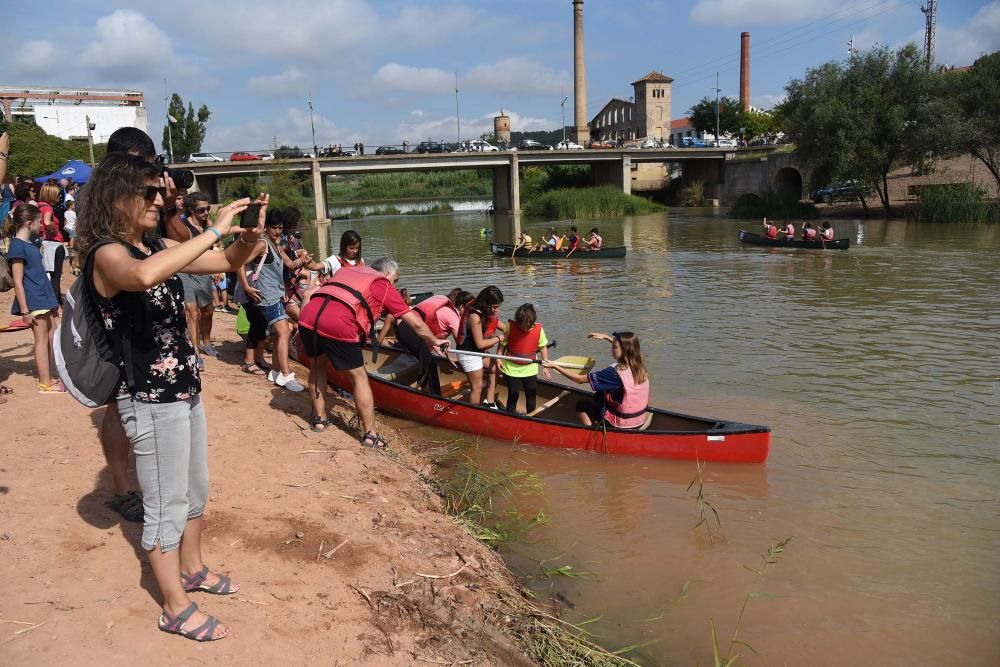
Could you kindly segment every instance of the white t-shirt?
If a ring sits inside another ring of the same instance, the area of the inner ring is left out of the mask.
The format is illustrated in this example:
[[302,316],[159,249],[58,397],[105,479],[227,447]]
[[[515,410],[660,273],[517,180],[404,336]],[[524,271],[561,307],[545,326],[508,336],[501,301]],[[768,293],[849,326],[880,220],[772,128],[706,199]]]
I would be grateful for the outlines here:
[[64,228],[68,230],[75,230],[77,222],[77,215],[75,210],[70,209],[65,211],[65,216]]
[[357,260],[342,259],[336,254],[334,254],[325,259],[322,263],[325,267],[320,272],[327,276],[331,276],[337,272],[341,267],[343,261],[352,266],[357,265]]

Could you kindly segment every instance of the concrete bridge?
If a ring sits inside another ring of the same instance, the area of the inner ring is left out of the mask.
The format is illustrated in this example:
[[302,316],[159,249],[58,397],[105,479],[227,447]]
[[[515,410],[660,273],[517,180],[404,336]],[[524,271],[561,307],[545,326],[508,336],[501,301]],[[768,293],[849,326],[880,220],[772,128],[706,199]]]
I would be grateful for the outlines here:
[[632,190],[633,172],[641,163],[664,163],[681,165],[683,182],[703,181],[706,198],[719,205],[730,206],[743,195],[763,197],[770,191],[798,200],[803,196],[809,175],[799,164],[794,153],[780,153],[772,146],[743,149],[647,149],[551,151],[382,155],[334,158],[251,161],[171,165],[191,169],[195,174],[194,189],[206,193],[212,201],[219,202],[219,179],[246,176],[260,176],[281,172],[312,174],[315,220],[321,223],[329,222],[326,181],[330,175],[461,169],[492,170],[495,237],[502,241],[513,241],[520,229],[520,196],[519,179],[521,166],[590,164],[594,185],[612,185],[629,194]]

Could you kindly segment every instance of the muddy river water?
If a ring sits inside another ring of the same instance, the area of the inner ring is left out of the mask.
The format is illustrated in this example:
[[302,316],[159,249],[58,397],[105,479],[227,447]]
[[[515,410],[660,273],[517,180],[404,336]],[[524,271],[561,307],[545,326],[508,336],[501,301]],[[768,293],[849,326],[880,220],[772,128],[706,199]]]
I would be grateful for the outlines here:
[[[415,291],[498,285],[505,294],[504,317],[525,301],[533,302],[559,354],[587,354],[609,362],[607,344],[586,340],[586,332],[631,329],[640,335],[656,404],[692,414],[768,424],[773,430],[771,458],[763,465],[708,464],[703,472],[703,492],[722,520],[711,539],[699,520],[693,462],[650,460],[482,442],[486,465],[534,470],[545,482],[541,494],[517,500],[529,514],[541,508],[550,520],[503,549],[506,560],[547,606],[554,596],[565,619],[582,623],[608,648],[642,645],[628,655],[641,664],[712,664],[711,621],[726,652],[745,597],[750,591],[777,595],[751,599],[738,634],[760,654],[738,647],[747,664],[1000,664],[1000,396],[1000,226],[930,225],[891,221],[833,221],[837,236],[853,240],[849,251],[799,251],[743,246],[736,240],[740,223],[710,211],[674,211],[648,216],[579,222],[581,229],[598,224],[608,244],[629,246],[625,260],[540,262],[491,259],[479,230],[491,224],[484,215],[374,218],[333,225],[329,230],[332,249],[347,227],[362,233],[366,258],[392,253],[402,265],[401,284]],[[758,568],[768,546],[790,536],[786,550],[759,580],[746,567]],[[526,220],[522,226],[538,239],[548,223]],[[565,565],[584,576],[541,576]],[[306,229],[307,246],[316,247],[316,229]],[[428,439],[453,437],[424,428]]]

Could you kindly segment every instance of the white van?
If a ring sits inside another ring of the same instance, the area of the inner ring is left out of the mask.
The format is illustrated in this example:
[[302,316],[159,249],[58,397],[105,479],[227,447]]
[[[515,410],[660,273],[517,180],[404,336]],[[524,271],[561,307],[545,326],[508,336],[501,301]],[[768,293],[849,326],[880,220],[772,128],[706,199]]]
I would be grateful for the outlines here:
[[467,150],[478,152],[498,152],[499,148],[481,139],[479,140],[473,140],[468,142],[469,149]]

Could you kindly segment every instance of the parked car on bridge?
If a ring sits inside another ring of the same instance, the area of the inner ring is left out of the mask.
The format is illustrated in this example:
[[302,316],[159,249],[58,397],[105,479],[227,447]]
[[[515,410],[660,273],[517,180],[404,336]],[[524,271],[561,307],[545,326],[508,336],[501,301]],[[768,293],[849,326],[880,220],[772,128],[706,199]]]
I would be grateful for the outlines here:
[[215,162],[224,162],[224,159],[212,153],[192,153],[187,161],[194,163]]
[[661,140],[654,138],[648,138],[640,144],[640,148],[645,149],[654,149],[675,148],[672,144],[667,141]]
[[448,151],[442,142],[434,141],[424,141],[417,145],[416,152],[419,153],[444,153]]
[[736,148],[738,144],[735,139],[724,139],[713,140],[707,143],[709,147],[728,148]]
[[557,143],[555,149],[558,150],[583,150],[583,146],[569,140],[565,140]]
[[524,139],[519,143],[518,148],[519,151],[546,150],[553,150],[552,146],[530,139]]
[[376,150],[376,155],[392,155],[403,154],[404,152],[403,148],[399,146],[393,145],[385,145],[379,146]]
[[832,184],[814,191],[809,195],[814,203],[828,203],[836,201],[855,201],[868,194],[869,189],[853,180],[849,180]]
[[587,148],[594,149],[614,149],[615,145],[613,142],[605,140],[596,139],[590,141]]
[[253,153],[245,152],[235,152],[230,155],[230,161],[246,161],[259,160],[262,158],[258,155]]
[[275,158],[274,153],[268,152],[262,152],[258,154],[259,159],[264,160],[274,160]]
[[694,137],[683,137],[681,148],[705,148],[709,146],[706,141],[702,139]]

